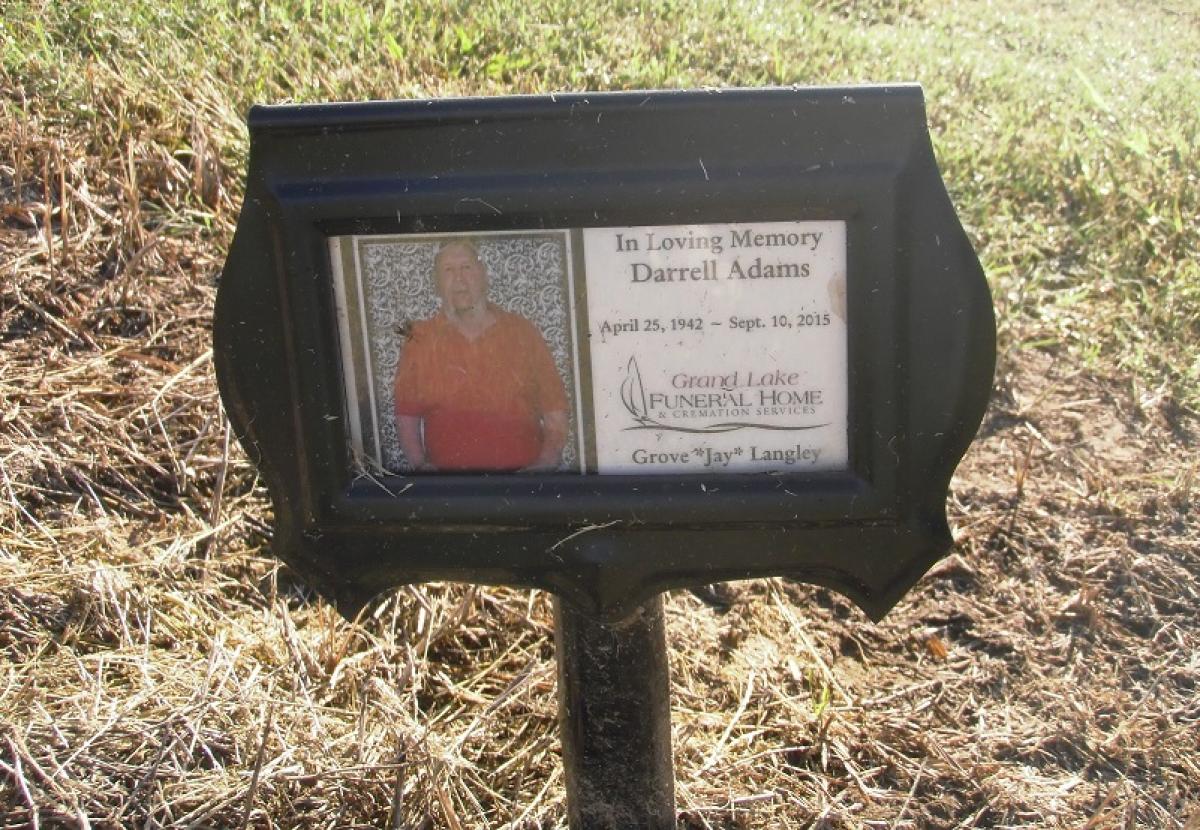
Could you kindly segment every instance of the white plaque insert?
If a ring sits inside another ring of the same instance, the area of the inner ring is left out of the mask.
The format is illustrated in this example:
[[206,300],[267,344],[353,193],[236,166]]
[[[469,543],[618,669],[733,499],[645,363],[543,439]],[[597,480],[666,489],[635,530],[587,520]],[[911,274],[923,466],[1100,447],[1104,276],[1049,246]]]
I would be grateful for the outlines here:
[[848,381],[845,309],[846,273],[846,224],[842,221],[779,222],[600,228],[583,230],[597,469],[601,474],[752,472],[806,472],[845,469],[848,464]]

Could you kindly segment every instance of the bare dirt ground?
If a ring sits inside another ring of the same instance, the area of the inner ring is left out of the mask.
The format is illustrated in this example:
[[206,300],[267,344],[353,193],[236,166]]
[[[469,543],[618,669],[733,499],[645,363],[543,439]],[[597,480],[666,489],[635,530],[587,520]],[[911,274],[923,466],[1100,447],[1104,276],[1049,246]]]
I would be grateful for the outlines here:
[[[212,378],[208,328],[216,281],[236,213],[235,181],[197,140],[191,153],[165,154],[149,137],[118,152],[59,136],[33,120],[9,137],[0,166],[0,818],[0,827],[562,827],[564,811],[555,717],[552,623],[546,596],[502,589],[435,586],[401,589],[353,625],[313,597],[268,556],[269,506],[224,423]],[[731,585],[732,608],[720,614],[683,591],[668,599],[678,805],[685,828],[813,827],[1200,827],[1200,529],[1192,509],[1197,487],[1197,414],[1100,366],[1085,369],[1044,349],[1020,351],[1020,330],[1007,328],[992,409],[957,478],[950,504],[958,547],[878,626],[831,592],[776,580]],[[155,204],[172,206],[152,232],[142,213]]]

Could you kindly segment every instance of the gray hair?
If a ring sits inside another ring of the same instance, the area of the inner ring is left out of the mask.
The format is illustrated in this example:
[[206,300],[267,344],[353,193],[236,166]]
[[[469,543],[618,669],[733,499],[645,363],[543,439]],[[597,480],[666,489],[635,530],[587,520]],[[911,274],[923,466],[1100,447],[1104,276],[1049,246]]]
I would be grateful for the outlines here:
[[465,249],[469,251],[477,262],[484,266],[483,260],[480,255],[478,244],[473,238],[467,237],[461,237],[448,240],[440,244],[434,259],[434,272],[436,273],[439,264],[444,253],[453,248]]

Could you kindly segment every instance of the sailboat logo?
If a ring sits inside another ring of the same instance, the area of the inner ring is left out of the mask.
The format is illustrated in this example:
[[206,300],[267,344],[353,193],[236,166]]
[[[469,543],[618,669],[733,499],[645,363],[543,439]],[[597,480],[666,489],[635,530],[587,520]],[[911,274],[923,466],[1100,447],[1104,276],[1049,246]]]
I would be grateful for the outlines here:
[[802,431],[823,428],[829,423],[794,425],[784,425],[745,421],[722,421],[713,423],[684,426],[665,422],[659,418],[652,417],[649,402],[656,396],[647,394],[641,371],[635,356],[631,356],[626,364],[625,375],[620,387],[620,398],[623,405],[633,419],[633,424],[626,426],[624,430],[650,430],[705,434],[723,433],[744,429],[758,429],[776,431]]

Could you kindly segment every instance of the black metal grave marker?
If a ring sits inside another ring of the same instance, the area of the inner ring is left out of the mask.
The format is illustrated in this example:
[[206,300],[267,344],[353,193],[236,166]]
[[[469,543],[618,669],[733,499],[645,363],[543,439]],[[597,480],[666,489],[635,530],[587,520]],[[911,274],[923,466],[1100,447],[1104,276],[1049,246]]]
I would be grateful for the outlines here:
[[630,93],[253,108],[251,154],[245,203],[218,294],[213,348],[223,400],[239,438],[261,471],[275,505],[274,551],[348,615],[385,589],[417,581],[446,580],[542,588],[556,593],[563,741],[572,827],[668,827],[674,823],[661,591],[758,576],[787,576],[842,591],[874,618],[881,617],[952,543],[943,506],[950,478],[981,420],[993,377],[995,330],[987,284],[937,173],[918,86]]

